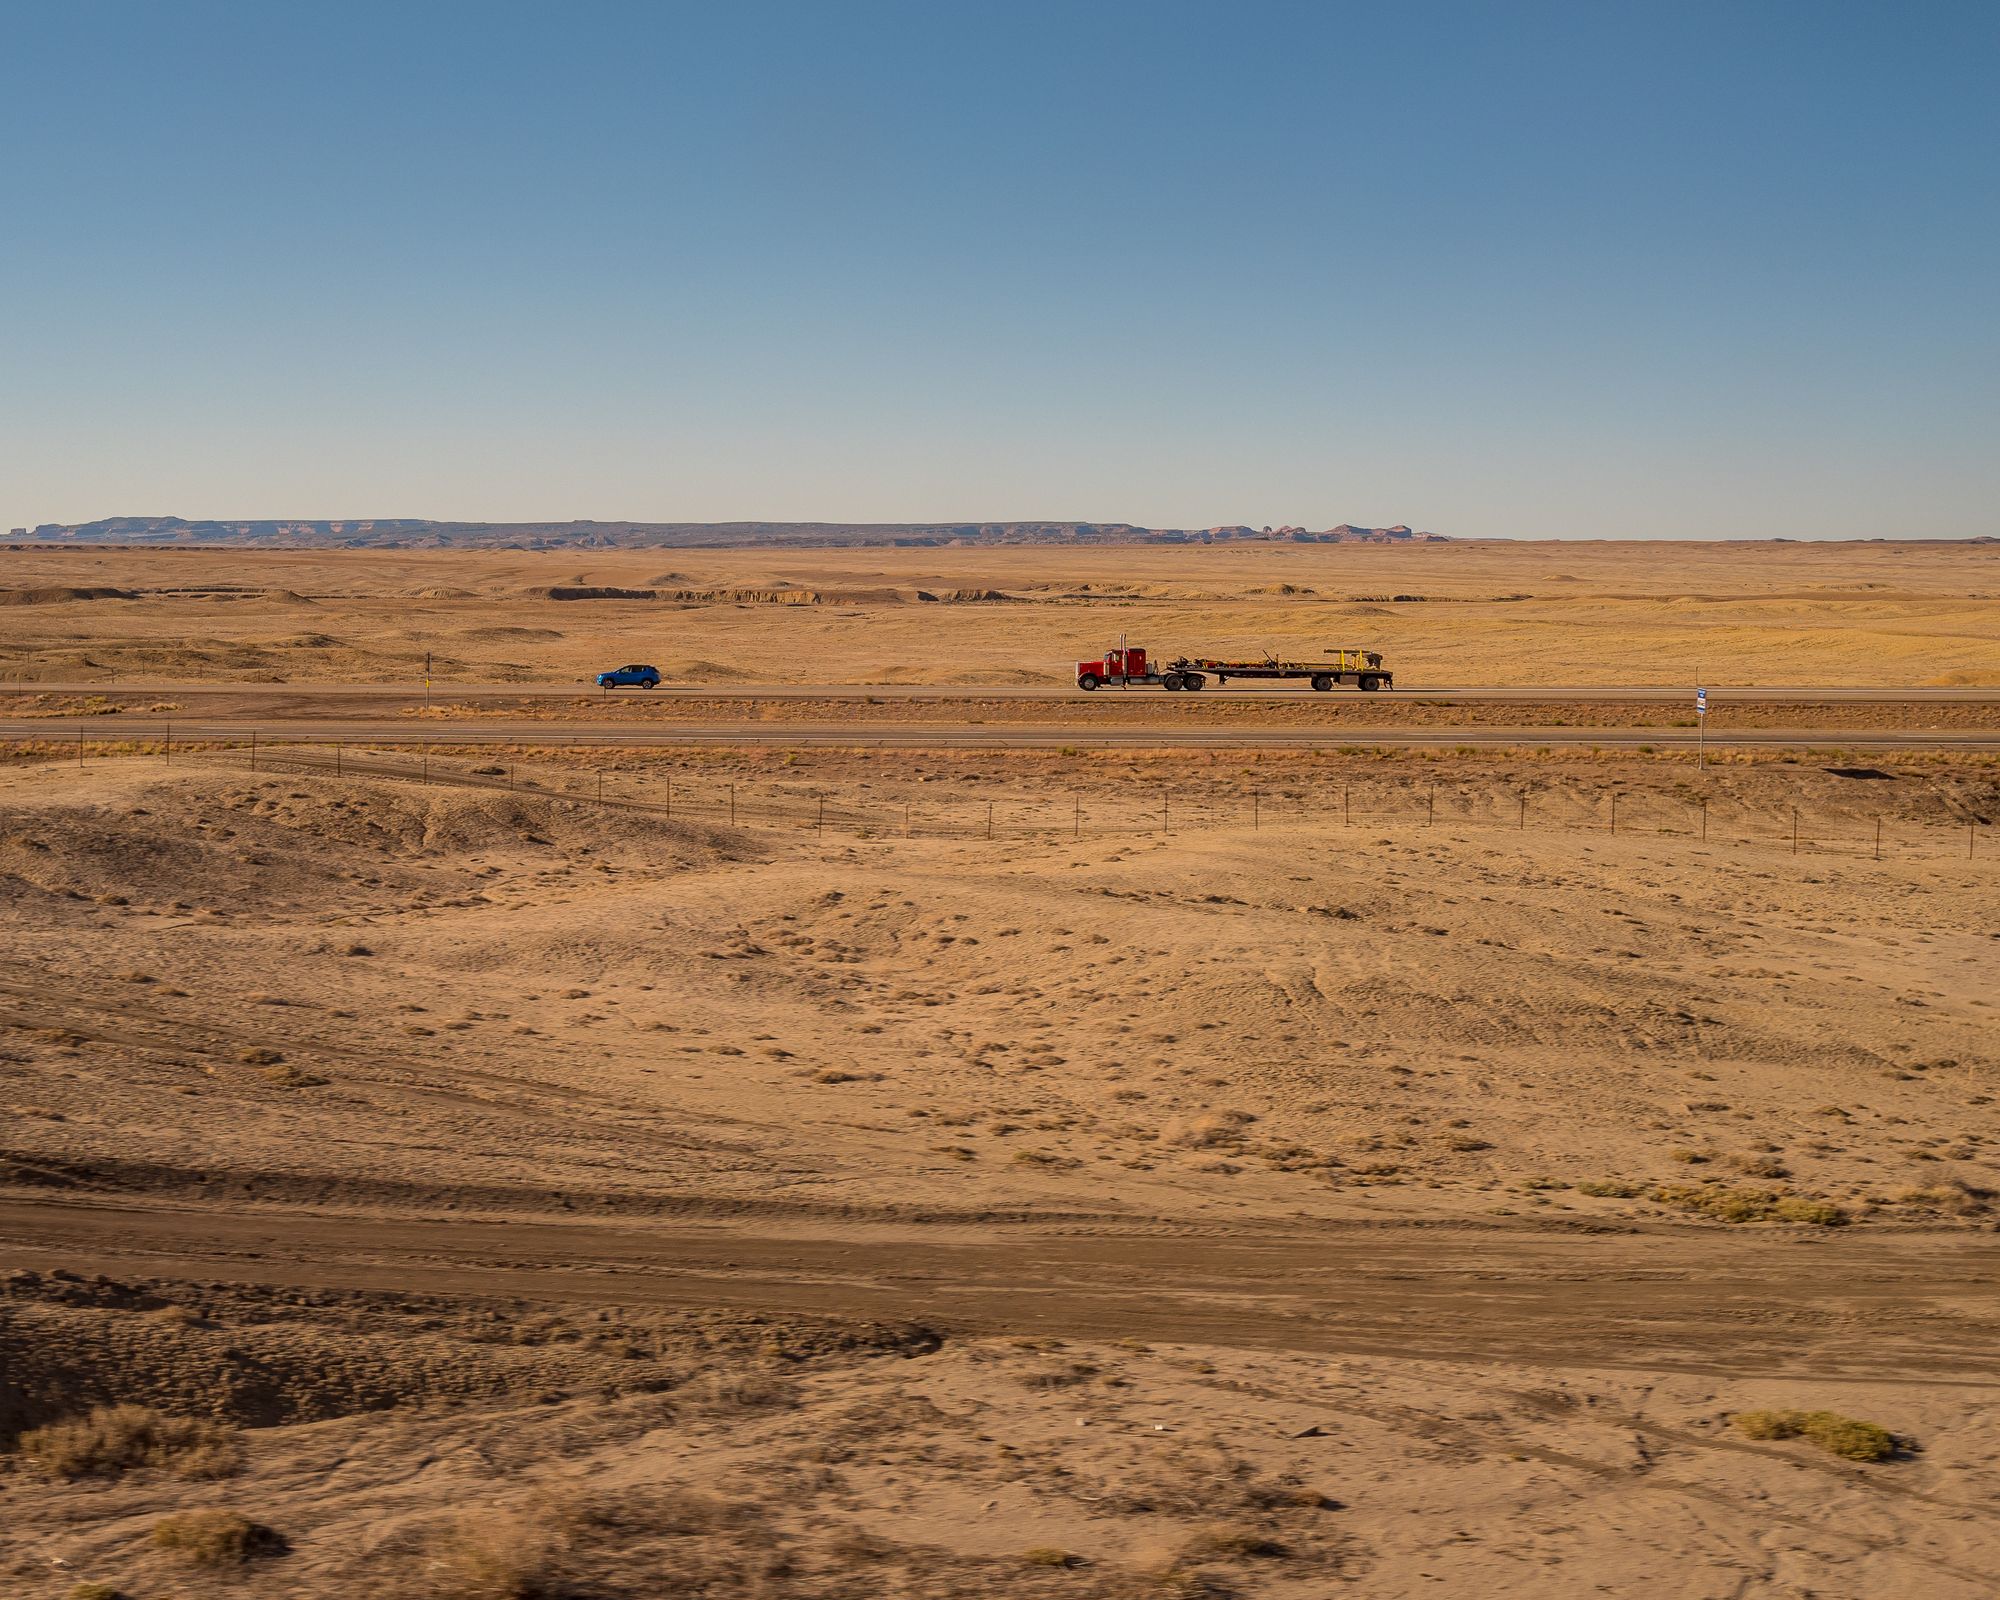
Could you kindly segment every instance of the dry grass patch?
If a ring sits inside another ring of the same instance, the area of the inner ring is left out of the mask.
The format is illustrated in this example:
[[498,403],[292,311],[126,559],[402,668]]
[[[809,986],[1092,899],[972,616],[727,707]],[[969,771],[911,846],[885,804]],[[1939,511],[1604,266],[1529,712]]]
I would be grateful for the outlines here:
[[572,1531],[556,1513],[546,1511],[540,1514],[497,1512],[462,1515],[439,1534],[428,1550],[427,1566],[437,1593],[449,1600],[538,1600],[560,1593],[559,1561],[572,1542]]
[[274,1086],[288,1088],[302,1088],[324,1086],[331,1081],[324,1076],[288,1064],[260,1069],[259,1075]]
[[698,1377],[674,1392],[673,1399],[677,1405],[702,1413],[722,1415],[765,1410],[789,1410],[801,1404],[802,1396],[798,1386],[778,1376],[758,1372],[738,1373],[711,1372]]
[[418,1546],[424,1595],[439,1600],[567,1600],[626,1590],[600,1590],[593,1581],[606,1556],[638,1539],[676,1539],[696,1536],[740,1534],[752,1514],[750,1508],[681,1489],[659,1493],[605,1498],[560,1497],[531,1505],[462,1514],[422,1538]]
[[1259,1531],[1223,1528],[1210,1528],[1195,1536],[1185,1548],[1184,1555],[1192,1559],[1233,1558],[1284,1559],[1293,1553],[1285,1544]]
[[190,1565],[215,1568],[240,1565],[254,1558],[283,1554],[287,1547],[284,1538],[274,1530],[230,1510],[206,1509],[172,1515],[155,1524],[150,1536],[152,1543]]
[[1021,1375],[1019,1379],[1023,1386],[1032,1389],[1058,1389],[1087,1383],[1100,1375],[1102,1370],[1097,1364],[1076,1359],[1061,1366],[1040,1369]]
[[1830,1201],[1769,1190],[1730,1187],[1716,1183],[1661,1185],[1650,1192],[1648,1199],[1728,1223],[1779,1221],[1821,1226],[1841,1226],[1850,1220],[1847,1211]]
[[93,1477],[115,1477],[137,1467],[159,1468],[188,1479],[209,1480],[231,1476],[243,1467],[241,1442],[234,1429],[207,1420],[171,1417],[135,1404],[95,1408],[85,1416],[52,1423],[22,1434],[17,1450],[49,1476],[66,1480]]
[[1964,1217],[1984,1216],[1990,1208],[1993,1192],[1954,1180],[1928,1186],[1905,1189],[1893,1197],[1897,1203]]
[[1872,1462],[1890,1458],[1897,1451],[1896,1437],[1877,1424],[1847,1417],[1829,1411],[1759,1410],[1738,1413],[1733,1420],[1738,1429],[1753,1440],[1779,1440],[1804,1437],[1831,1453],[1849,1460]]

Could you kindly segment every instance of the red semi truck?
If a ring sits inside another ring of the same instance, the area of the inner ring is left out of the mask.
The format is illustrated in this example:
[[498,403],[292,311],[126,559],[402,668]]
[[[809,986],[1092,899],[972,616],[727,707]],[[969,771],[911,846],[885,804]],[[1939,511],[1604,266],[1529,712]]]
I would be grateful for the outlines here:
[[1149,663],[1145,648],[1120,645],[1098,660],[1077,662],[1076,681],[1080,690],[1093,691],[1101,687],[1159,686],[1170,691],[1199,691],[1211,675],[1221,685],[1233,677],[1247,679],[1307,679],[1315,691],[1328,691],[1337,683],[1352,683],[1360,690],[1372,692],[1393,687],[1393,674],[1384,668],[1381,653],[1355,648],[1333,648],[1327,660],[1304,662],[1281,661],[1272,655],[1256,661],[1180,656],[1162,668]]

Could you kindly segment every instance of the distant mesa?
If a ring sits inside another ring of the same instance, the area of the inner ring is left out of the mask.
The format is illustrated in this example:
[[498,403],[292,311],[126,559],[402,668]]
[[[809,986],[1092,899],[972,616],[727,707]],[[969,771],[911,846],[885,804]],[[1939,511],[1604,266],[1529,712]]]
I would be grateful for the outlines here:
[[1383,528],[1342,524],[1329,529],[1237,525],[1195,529],[1150,528],[1132,524],[1049,521],[889,524],[735,522],[709,523],[594,522],[500,523],[391,519],[325,520],[192,520],[174,516],[139,516],[12,530],[14,541],[31,543],[312,548],[382,548],[593,549],[883,546],[908,547],[1059,545],[1206,544],[1233,542],[1360,543],[1444,542],[1444,536],[1399,525]]

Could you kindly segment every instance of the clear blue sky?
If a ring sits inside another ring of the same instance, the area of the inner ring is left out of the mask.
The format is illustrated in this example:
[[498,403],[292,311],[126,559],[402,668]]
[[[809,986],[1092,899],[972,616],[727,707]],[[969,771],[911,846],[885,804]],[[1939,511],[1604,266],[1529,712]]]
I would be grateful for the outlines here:
[[113,514],[807,519],[1074,518],[1166,524],[1396,522],[1467,536],[1967,535],[2000,531],[2000,5],[1989,0],[1315,4],[1106,0],[769,4],[0,0],[0,527]]

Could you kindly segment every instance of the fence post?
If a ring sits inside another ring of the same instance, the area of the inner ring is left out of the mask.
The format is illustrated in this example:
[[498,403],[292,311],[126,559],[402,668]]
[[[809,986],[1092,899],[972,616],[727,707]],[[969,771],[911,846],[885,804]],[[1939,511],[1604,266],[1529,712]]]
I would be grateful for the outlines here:
[[824,832],[825,800],[823,795],[818,799],[817,832],[822,839]]
[[994,817],[994,803],[989,800],[987,807],[986,837],[989,842],[993,839],[994,831],[993,821]]
[[1799,835],[1799,813],[1795,806],[1792,811],[1792,853],[1795,857],[1798,853]]
[[1252,795],[1253,807],[1253,831],[1258,831],[1261,825],[1260,820],[1260,795],[1254,790]]
[[1882,821],[1879,815],[1875,822],[1874,860],[1880,861],[1881,856]]
[[422,748],[420,752],[421,766],[421,782],[428,785],[428,751],[427,746]]
[[1074,796],[1073,826],[1073,840],[1080,839],[1080,827],[1081,807],[1080,796]]
[[665,818],[670,820],[672,813],[672,802],[673,794],[671,772],[666,777]]
[[601,770],[597,775],[597,800],[602,803],[604,796],[603,788],[604,780]]
[[1701,842],[1706,842],[1708,835],[1708,801],[1704,798],[1701,803]]
[[1610,798],[1610,831],[1614,836],[1616,832],[1618,793],[1614,789]]
[[1344,785],[1342,794],[1343,806],[1343,824],[1351,827],[1350,790]]
[[343,747],[340,742],[336,742],[336,777],[342,776],[342,755]]
[[1520,796],[1519,801],[1519,815],[1517,831],[1524,831],[1527,806],[1526,796]]
[[1427,826],[1434,825],[1435,817],[1436,785],[1434,781],[1430,787],[1428,799]]
[[912,824],[912,811],[911,802],[906,799],[905,808],[905,838],[913,837]]
[[1168,795],[1163,791],[1162,798],[1162,823],[1161,832],[1164,838],[1169,832],[1168,810],[1169,800]]
[[732,782],[729,786],[729,810],[730,822],[733,827],[736,822],[736,785]]

